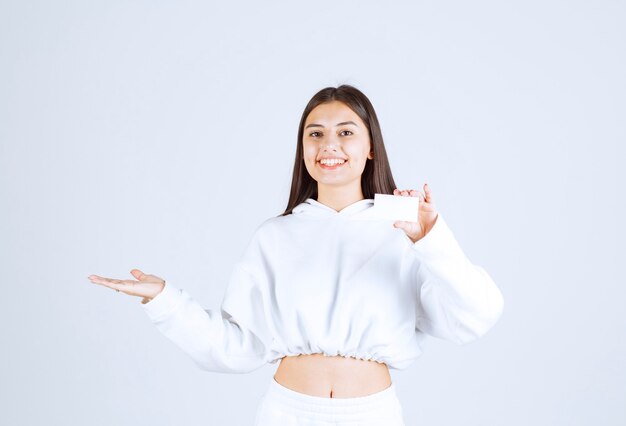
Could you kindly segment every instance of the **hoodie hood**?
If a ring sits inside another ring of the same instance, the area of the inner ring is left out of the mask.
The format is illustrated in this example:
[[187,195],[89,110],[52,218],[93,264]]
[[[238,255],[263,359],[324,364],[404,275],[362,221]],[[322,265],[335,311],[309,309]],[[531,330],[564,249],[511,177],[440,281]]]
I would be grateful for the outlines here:
[[335,216],[350,216],[359,212],[366,210],[374,205],[374,199],[368,198],[357,201],[343,208],[342,210],[338,211],[312,198],[308,198],[303,202],[294,207],[291,213],[297,215],[305,217],[325,218]]

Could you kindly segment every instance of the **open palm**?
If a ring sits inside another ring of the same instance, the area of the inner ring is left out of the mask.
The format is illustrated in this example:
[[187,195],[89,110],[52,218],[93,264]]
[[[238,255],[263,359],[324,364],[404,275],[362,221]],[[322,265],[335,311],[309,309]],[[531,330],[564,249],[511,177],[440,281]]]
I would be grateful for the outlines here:
[[146,303],[159,294],[165,285],[165,281],[161,278],[154,275],[145,274],[138,269],[134,269],[129,272],[138,280],[124,280],[102,277],[95,275],[91,275],[87,278],[93,283],[105,286],[125,293],[129,295],[143,297],[142,303]]

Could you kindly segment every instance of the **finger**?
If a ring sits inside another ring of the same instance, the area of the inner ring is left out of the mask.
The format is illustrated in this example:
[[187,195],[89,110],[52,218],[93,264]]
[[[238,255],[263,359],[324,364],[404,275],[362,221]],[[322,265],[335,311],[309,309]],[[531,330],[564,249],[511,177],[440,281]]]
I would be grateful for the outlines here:
[[98,279],[101,281],[105,281],[109,283],[114,283],[118,284],[123,282],[123,280],[116,279],[110,278],[106,278],[102,277]]
[[424,184],[425,200],[430,203],[431,201],[432,203],[432,192],[430,189],[430,188],[427,183]]
[[97,279],[91,279],[92,283],[96,284],[113,289],[120,291],[122,287],[122,285],[105,280]]
[[123,285],[124,284],[136,284],[137,282],[138,281],[130,280],[125,280],[109,278],[98,278],[101,280],[106,281],[110,283]]
[[118,290],[121,290],[128,287],[130,285],[134,285],[137,281],[127,280],[123,280],[107,278],[99,277],[92,274],[89,278],[93,283],[102,285],[111,288]]
[[410,189],[409,195],[413,197],[418,197],[421,203],[423,201],[424,195],[420,190],[418,190],[412,189],[411,191]]
[[105,277],[104,277],[96,275],[90,275],[88,278],[92,280],[109,281],[113,282],[116,279]]
[[406,190],[402,190],[401,193],[402,196],[408,196],[408,191]]

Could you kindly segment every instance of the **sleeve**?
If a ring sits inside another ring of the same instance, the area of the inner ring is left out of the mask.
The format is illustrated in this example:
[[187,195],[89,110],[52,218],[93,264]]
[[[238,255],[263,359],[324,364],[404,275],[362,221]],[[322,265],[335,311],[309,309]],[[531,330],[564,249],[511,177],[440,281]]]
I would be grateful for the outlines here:
[[423,238],[412,244],[411,249],[419,261],[416,273],[417,291],[418,297],[416,313],[416,326],[425,333],[460,345],[476,340],[492,328],[502,315],[504,302],[503,295],[490,276],[482,267],[472,264],[465,255],[442,216],[438,214],[435,225]]
[[228,373],[245,373],[258,369],[269,361],[269,345],[267,341],[268,334],[266,325],[262,299],[258,280],[242,266],[240,261],[233,270],[219,311],[205,309],[184,290],[166,282],[162,291],[150,301],[142,305],[145,312],[158,330],[192,358],[201,369],[213,372]]

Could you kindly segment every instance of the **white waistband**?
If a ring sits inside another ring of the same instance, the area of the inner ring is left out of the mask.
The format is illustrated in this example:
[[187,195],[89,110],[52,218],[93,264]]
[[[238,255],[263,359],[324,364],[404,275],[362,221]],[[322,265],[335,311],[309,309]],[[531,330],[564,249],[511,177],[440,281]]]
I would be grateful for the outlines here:
[[316,396],[306,394],[292,390],[282,385],[272,378],[266,397],[272,398],[274,402],[279,404],[293,413],[302,412],[310,412],[336,414],[364,413],[377,411],[385,408],[385,406],[396,407],[399,403],[393,383],[384,390],[371,394],[359,397],[341,398],[335,398]]

